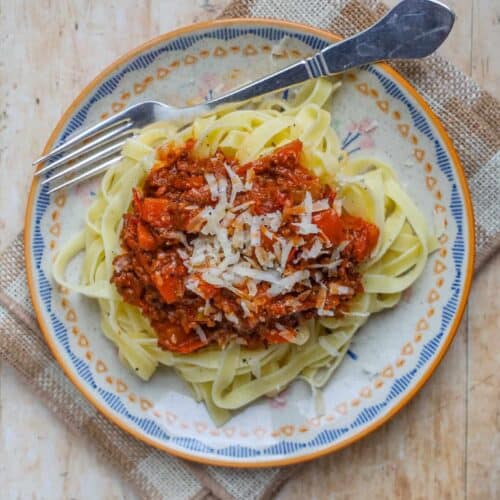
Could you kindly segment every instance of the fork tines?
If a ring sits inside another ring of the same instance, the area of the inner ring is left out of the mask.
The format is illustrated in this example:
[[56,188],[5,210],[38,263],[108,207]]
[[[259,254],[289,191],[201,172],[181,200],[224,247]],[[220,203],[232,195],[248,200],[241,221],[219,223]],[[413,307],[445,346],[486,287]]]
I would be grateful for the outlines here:
[[50,171],[50,175],[43,180],[41,184],[47,184],[59,179],[63,181],[49,189],[50,193],[96,175],[106,169],[112,164],[120,160],[121,156],[121,150],[126,141],[133,134],[133,121],[129,118],[121,118],[114,116],[76,135],[37,160],[32,165],[37,165],[43,162],[50,162],[35,172],[35,177]]

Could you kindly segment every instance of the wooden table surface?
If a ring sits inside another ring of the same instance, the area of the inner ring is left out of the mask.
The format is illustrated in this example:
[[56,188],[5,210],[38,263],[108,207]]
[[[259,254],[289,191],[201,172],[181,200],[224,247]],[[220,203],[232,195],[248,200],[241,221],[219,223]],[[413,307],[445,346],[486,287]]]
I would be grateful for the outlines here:
[[[279,499],[328,499],[386,498],[423,499],[500,499],[500,255],[496,255],[476,276],[467,311],[449,352],[431,379],[410,404],[380,430],[345,450],[308,464],[278,494]],[[215,17],[229,0],[72,0],[44,1],[0,0],[0,251],[21,230],[26,198],[32,170],[31,160],[37,156],[60,115],[84,84],[118,56],[147,39],[180,25]],[[136,497],[122,477],[110,466],[97,458],[92,444],[69,432],[17,377],[13,369],[2,363],[0,372],[0,499],[132,499]],[[458,15],[454,29],[441,52],[494,95],[500,97],[500,0],[446,0]]]

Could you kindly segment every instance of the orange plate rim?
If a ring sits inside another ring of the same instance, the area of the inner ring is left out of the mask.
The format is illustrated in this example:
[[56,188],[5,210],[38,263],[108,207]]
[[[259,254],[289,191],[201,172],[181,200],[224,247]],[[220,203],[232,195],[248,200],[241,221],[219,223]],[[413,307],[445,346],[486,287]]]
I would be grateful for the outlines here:
[[[461,298],[448,335],[432,363],[421,376],[417,384],[392,408],[358,433],[328,447],[305,454],[286,458],[243,462],[194,455],[157,442],[139,432],[119,418],[99,402],[95,396],[73,372],[60,355],[49,326],[45,323],[35,287],[30,248],[33,207],[38,178],[33,179],[28,198],[25,218],[24,233],[25,259],[28,285],[37,320],[47,343],[58,363],[72,382],[80,391],[101,413],[127,433],[152,446],[176,456],[189,460],[206,464],[242,468],[252,468],[282,466],[308,461],[344,448],[368,435],[396,414],[412,399],[434,372],[448,349],[457,331],[466,306],[471,286],[475,256],[474,213],[464,170],[457,153],[443,125],[423,98],[411,84],[394,69],[386,63],[376,63],[415,99],[423,109],[447,147],[460,181],[461,190],[464,196],[468,230],[468,239],[469,255]],[[70,116],[79,105],[98,84],[125,62],[158,44],[192,32],[225,26],[238,25],[268,25],[310,33],[333,42],[339,41],[341,37],[324,30],[298,23],[280,20],[255,18],[235,18],[197,23],[182,27],[158,36],[136,47],[117,59],[93,79],[81,92],[62,115],[46,143],[43,154],[48,152]]]

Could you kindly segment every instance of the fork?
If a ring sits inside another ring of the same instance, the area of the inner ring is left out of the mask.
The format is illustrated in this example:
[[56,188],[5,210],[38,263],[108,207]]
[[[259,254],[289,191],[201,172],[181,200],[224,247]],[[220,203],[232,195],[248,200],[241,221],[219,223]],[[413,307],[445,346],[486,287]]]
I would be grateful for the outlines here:
[[[75,135],[34,162],[34,166],[47,163],[33,174],[38,177],[48,172],[41,184],[47,184],[59,180],[59,184],[50,186],[50,193],[97,175],[121,159],[121,150],[127,139],[132,136],[135,130],[157,121],[173,121],[187,125],[195,119],[225,104],[242,102],[296,85],[311,79],[336,74],[361,65],[392,59],[414,59],[424,57],[435,51],[447,37],[453,26],[455,15],[448,7],[434,0],[402,0],[381,19],[369,28],[349,38],[326,47],[316,54],[205,103],[190,107],[178,108],[156,101],[146,101],[131,106],[109,118]],[[64,179],[69,173],[73,177]]]

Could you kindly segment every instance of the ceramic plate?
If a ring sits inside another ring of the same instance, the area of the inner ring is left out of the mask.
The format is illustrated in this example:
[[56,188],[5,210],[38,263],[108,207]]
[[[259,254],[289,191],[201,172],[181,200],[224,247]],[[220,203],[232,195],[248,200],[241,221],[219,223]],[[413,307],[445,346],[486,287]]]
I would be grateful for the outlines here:
[[[50,270],[54,255],[65,241],[83,227],[84,213],[96,194],[98,179],[51,196],[37,181],[33,184],[26,217],[26,263],[32,298],[41,327],[55,357],[76,386],[106,416],[139,439],[174,454],[201,462],[243,467],[286,464],[306,460],[343,447],[375,429],[407,403],[433,372],[454,336],[467,299],[473,263],[473,215],[463,172],[454,149],[439,122],[416,91],[397,73],[382,63],[343,74],[343,85],[333,101],[333,127],[350,155],[370,154],[392,163],[402,184],[439,234],[440,248],[430,259],[421,278],[406,292],[397,308],[372,317],[356,335],[345,360],[324,389],[326,412],[316,417],[311,391],[300,381],[273,399],[262,399],[237,414],[231,421],[220,428],[214,427],[203,405],[195,402],[183,382],[167,369],[159,370],[149,383],[143,383],[119,363],[115,347],[101,334],[97,303],[55,286]],[[210,97],[313,53],[336,39],[327,33],[299,25],[276,21],[233,20],[195,25],[161,36],[124,56],[103,72],[81,93],[61,119],[47,145],[46,151],[76,132],[140,100],[153,99],[176,105],[191,104]],[[74,266],[70,278],[77,279],[78,271]]]

